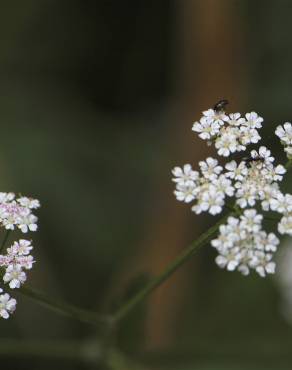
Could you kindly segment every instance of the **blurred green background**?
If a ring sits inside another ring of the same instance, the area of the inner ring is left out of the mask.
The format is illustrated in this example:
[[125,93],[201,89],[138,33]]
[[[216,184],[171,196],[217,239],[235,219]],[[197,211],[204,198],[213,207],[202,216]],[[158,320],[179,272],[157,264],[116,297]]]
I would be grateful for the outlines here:
[[[0,151],[1,191],[14,191],[38,198],[42,202],[39,233],[33,235],[37,262],[29,277],[31,285],[82,307],[103,312],[111,312],[152,276],[156,274],[190,242],[214,222],[214,218],[193,215],[188,207],[178,203],[174,198],[170,172],[173,167],[188,162],[196,163],[214,152],[191,132],[192,122],[200,117],[200,113],[222,98],[230,99],[230,111],[256,111],[265,118],[264,142],[280,160],[285,161],[279,143],[271,136],[276,126],[292,118],[292,43],[291,32],[292,2],[288,0],[271,1],[233,0],[150,0],[98,1],[18,0],[0,3]],[[125,364],[118,358],[112,369],[227,370],[290,369],[292,362],[292,331],[287,300],[290,286],[284,288],[275,278],[245,277],[219,270],[214,263],[215,252],[207,246],[123,322],[116,334],[116,346],[130,361]],[[56,315],[20,296],[17,311],[11,320],[0,322],[0,347],[1,366],[6,369],[99,369],[91,359],[95,350],[96,333],[91,327]],[[15,340],[40,343],[82,343],[81,356],[45,357],[5,355],[1,348]],[[289,177],[283,187],[289,192]]]

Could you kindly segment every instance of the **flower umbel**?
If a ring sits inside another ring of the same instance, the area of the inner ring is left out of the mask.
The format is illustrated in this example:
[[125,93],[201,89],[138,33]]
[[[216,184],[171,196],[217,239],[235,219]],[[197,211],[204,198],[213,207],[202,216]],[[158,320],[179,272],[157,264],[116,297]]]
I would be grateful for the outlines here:
[[[198,171],[189,164],[181,168],[176,166],[172,172],[174,176],[173,181],[177,184],[174,193],[177,199],[186,203],[195,202],[190,209],[197,214],[204,212],[216,215],[222,212],[227,205],[229,209],[231,204],[226,204],[228,198],[234,198],[235,210],[239,217],[229,217],[226,225],[221,225],[219,235],[217,239],[212,240],[211,244],[217,251],[216,263],[222,268],[232,271],[237,270],[246,276],[253,269],[262,277],[275,272],[275,263],[271,260],[279,243],[278,237],[273,233],[266,233],[262,228],[263,215],[256,210],[260,208],[264,212],[279,212],[282,216],[278,223],[278,233],[292,235],[292,194],[282,194],[279,184],[286,172],[286,168],[280,164],[276,164],[270,150],[264,146],[252,150],[240,159],[232,158],[234,153],[246,151],[248,145],[258,143],[261,139],[258,131],[262,126],[264,120],[255,112],[251,112],[244,115],[237,113],[226,114],[222,109],[218,110],[210,109],[205,111],[199,121],[194,123],[192,130],[198,133],[200,138],[215,146],[218,155],[222,157],[232,157],[226,164],[219,163],[218,159],[209,157],[204,161],[200,161]],[[287,122],[282,126],[277,126],[275,133],[281,140],[288,158],[292,160],[292,124]]]
[[[9,232],[18,229],[23,233],[37,230],[37,218],[31,211],[40,207],[40,203],[38,200],[25,197],[16,198],[14,193],[2,193],[0,195],[0,225]],[[0,254],[0,270],[3,283],[8,285],[10,289],[16,289],[21,287],[27,279],[26,270],[30,270],[35,262],[33,257],[30,253],[33,248],[30,240],[20,239],[7,248],[5,254]],[[0,317],[7,319],[11,313],[13,313],[16,307],[16,300],[6,293],[2,293],[4,289],[0,288]],[[3,248],[6,245],[2,245],[0,253],[3,252]]]
[[250,270],[254,270],[262,277],[275,272],[275,264],[272,260],[272,252],[276,252],[279,240],[274,233],[268,234],[261,229],[263,216],[257,213],[255,209],[249,209],[244,211],[243,215],[239,218],[229,217],[226,225],[221,225],[220,229],[220,233],[217,239],[212,240],[211,245],[217,250],[218,254],[216,261],[219,267],[232,271],[236,269],[244,275],[249,274]]

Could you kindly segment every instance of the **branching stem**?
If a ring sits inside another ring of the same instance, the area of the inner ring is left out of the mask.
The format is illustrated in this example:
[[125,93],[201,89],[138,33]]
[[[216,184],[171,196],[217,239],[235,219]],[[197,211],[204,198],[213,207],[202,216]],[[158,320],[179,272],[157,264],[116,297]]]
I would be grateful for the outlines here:
[[22,287],[17,291],[35,301],[39,304],[59,314],[66,316],[71,317],[79,321],[91,324],[98,327],[103,330],[109,327],[111,327],[112,321],[111,317],[106,315],[97,314],[92,311],[90,311],[76,307],[76,306],[47,297],[44,293],[41,292],[26,285]]
[[[135,295],[131,298],[112,315],[99,315],[91,311],[84,310],[63,302],[57,302],[38,291],[26,286],[20,289],[20,293],[29,297],[44,306],[60,314],[72,317],[80,321],[89,323],[93,325],[110,328],[115,323],[121,320],[148,296],[152,292],[161,285],[185,263],[189,260],[192,255],[201,247],[207,243],[219,229],[220,225],[224,223],[229,216],[234,215],[239,215],[242,211],[236,206],[234,207],[228,206],[231,211],[205,232],[188,247],[181,252],[164,270],[161,274],[154,278]],[[4,247],[10,232],[7,232],[0,248],[0,252]],[[285,166],[286,170],[292,167],[292,160],[288,160]],[[273,219],[269,217],[268,219]]]
[[231,212],[222,218],[214,225],[205,232],[197,239],[179,254],[178,257],[167,266],[161,274],[154,278],[143,288],[119,309],[114,315],[114,320],[117,321],[121,320],[123,318],[148,296],[151,292],[161,285],[166,280],[176,271],[178,270],[180,266],[187,262],[194,253],[198,251],[198,249],[207,243],[219,229],[220,225],[224,223],[228,217],[234,214]]

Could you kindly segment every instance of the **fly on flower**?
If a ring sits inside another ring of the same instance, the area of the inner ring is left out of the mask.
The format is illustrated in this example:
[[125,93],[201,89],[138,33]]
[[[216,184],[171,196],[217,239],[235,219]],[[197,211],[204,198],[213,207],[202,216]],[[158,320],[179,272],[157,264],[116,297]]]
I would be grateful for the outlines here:
[[224,112],[226,107],[229,103],[230,102],[226,99],[221,99],[223,100],[218,101],[214,106],[213,108],[215,112]]
[[265,162],[265,158],[264,158],[260,156],[258,156],[254,158],[250,156],[249,157],[245,157],[244,156],[243,161],[246,163],[247,167],[251,167],[252,162],[253,163],[260,162],[264,163]]

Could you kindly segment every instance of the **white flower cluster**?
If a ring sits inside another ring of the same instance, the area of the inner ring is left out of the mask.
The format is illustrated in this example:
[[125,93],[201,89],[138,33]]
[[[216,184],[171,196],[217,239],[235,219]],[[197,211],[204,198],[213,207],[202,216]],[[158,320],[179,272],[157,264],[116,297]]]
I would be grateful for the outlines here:
[[178,200],[188,203],[196,199],[196,203],[192,208],[193,211],[198,214],[204,211],[208,211],[210,214],[215,215],[221,212],[224,205],[225,196],[233,196],[234,192],[234,188],[230,179],[229,179],[222,173],[223,167],[219,166],[217,160],[210,157],[203,161],[199,162],[200,169],[200,173],[192,169],[191,165],[187,164],[182,168],[175,167],[172,172],[175,177],[173,180],[176,184],[175,194]]
[[192,130],[198,133],[200,138],[209,142],[210,144],[214,141],[216,149],[218,150],[218,155],[226,157],[232,153],[246,150],[246,145],[257,143],[261,138],[257,130],[262,127],[263,118],[258,116],[255,112],[248,113],[242,118],[240,113],[235,113],[227,115],[222,110],[218,111],[210,109],[203,112],[203,116],[201,117],[200,121],[193,124]]
[[280,193],[278,182],[282,180],[286,170],[282,165],[273,166],[274,159],[271,155],[271,152],[266,147],[261,146],[258,151],[254,150],[251,150],[249,162],[245,160],[241,161],[238,165],[234,160],[226,164],[225,167],[227,171],[225,176],[234,180],[236,203],[242,208],[251,207],[255,206],[256,201],[260,201],[263,210],[268,211],[271,207],[274,198],[277,197]]
[[[193,170],[191,164],[187,164],[182,167],[175,167],[172,171],[176,188],[174,192],[177,199],[186,203],[195,202],[191,209],[198,214],[205,211],[213,215],[221,213],[226,202],[226,197],[235,197],[234,206],[241,219],[230,217],[227,224],[220,227],[220,237],[212,241],[212,245],[217,249],[219,254],[216,260],[220,267],[225,267],[230,271],[237,269],[246,275],[252,268],[262,276],[275,271],[275,265],[271,260],[272,256],[271,252],[275,252],[279,241],[274,234],[267,234],[261,228],[261,223],[263,216],[256,213],[255,207],[259,205],[264,212],[271,211],[280,213],[283,217],[278,224],[278,233],[292,235],[292,194],[282,194],[279,184],[287,170],[283,165],[276,165],[270,151],[264,146],[260,146],[258,150],[252,150],[247,157],[243,157],[238,162],[234,159],[220,166],[218,160],[210,157],[203,161],[199,162],[200,171]],[[210,143],[214,142],[218,155],[226,157],[237,151],[246,151],[246,144],[255,144],[261,139],[257,130],[262,127],[263,120],[256,112],[247,113],[244,118],[238,113],[226,115],[223,109],[218,110],[214,108],[203,112],[203,117],[193,125],[193,130],[199,133],[200,137]],[[285,123],[283,127],[278,125],[276,132],[285,146],[285,151],[292,156],[292,127],[291,123]],[[247,225],[247,218],[253,219],[253,230]],[[274,247],[270,247],[273,240]]]
[[225,172],[223,172],[223,167],[218,164],[218,160],[210,157],[203,161],[199,162],[200,172],[193,170],[191,164],[186,164],[183,168],[175,167],[172,171],[174,176],[173,180],[176,184],[176,189],[174,193],[177,199],[187,203],[196,200],[196,204],[191,209],[198,214],[207,210],[210,214],[215,215],[221,212],[225,203],[226,196],[232,197],[235,196],[237,204],[242,208],[251,207],[255,206],[256,201],[260,201],[264,211],[271,209],[277,211],[276,199],[282,196],[277,182],[281,181],[287,170],[281,165],[273,166],[274,157],[271,157],[271,153],[266,147],[261,146],[258,151],[254,150],[251,151],[249,160],[243,160],[238,163],[234,160],[229,162],[225,165]]
[[[37,217],[31,211],[40,207],[40,204],[38,200],[22,197],[16,198],[15,193],[0,193],[0,224],[8,231],[17,228],[24,233],[37,230]],[[33,248],[29,240],[21,239],[18,241],[13,243],[10,247],[6,249],[6,254],[0,254],[0,270],[2,279],[5,284],[8,284],[10,289],[20,288],[27,278],[25,270],[30,270],[35,262],[33,257],[30,253]],[[4,289],[0,288],[0,317],[7,319],[11,313],[13,313],[16,307],[16,300],[6,293],[2,293]],[[3,249],[4,245],[0,248]]]
[[279,244],[279,240],[274,233],[267,233],[261,229],[263,216],[257,213],[255,209],[247,209],[239,218],[229,217],[226,225],[221,225],[219,229],[220,233],[217,239],[212,240],[211,245],[219,252],[215,262],[222,268],[227,268],[228,271],[233,271],[236,269],[244,275],[248,275],[252,268],[262,277],[275,272],[275,262],[271,261],[273,254],[277,249],[277,245]]
[[32,209],[35,209],[40,207],[39,201],[34,199],[30,199],[26,197],[22,197],[15,199],[16,198],[14,193],[5,193],[1,192],[0,195],[0,222],[6,229],[10,230],[14,230],[17,226],[23,233],[27,233],[29,231],[37,231],[37,217],[32,213]]

